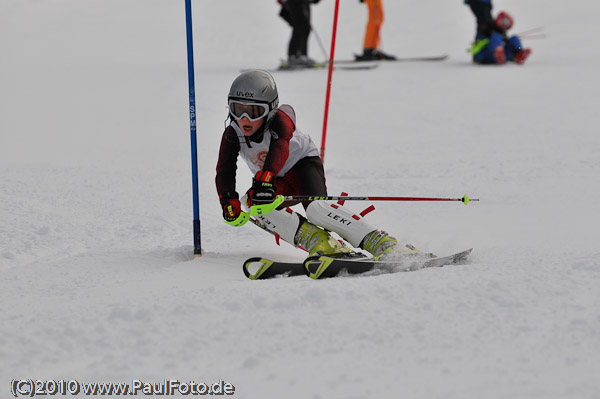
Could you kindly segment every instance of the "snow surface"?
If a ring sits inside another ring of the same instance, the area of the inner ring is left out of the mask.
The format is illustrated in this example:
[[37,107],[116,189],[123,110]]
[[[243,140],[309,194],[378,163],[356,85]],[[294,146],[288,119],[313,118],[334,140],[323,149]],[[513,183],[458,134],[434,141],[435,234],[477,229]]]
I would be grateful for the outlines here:
[[[434,196],[482,198],[480,203],[378,203],[369,220],[423,250],[444,254],[475,247],[470,265],[407,273],[313,281],[303,277],[252,282],[243,276],[241,264],[248,257],[263,256],[285,260],[303,259],[303,253],[284,243],[277,248],[271,236],[251,226],[235,229],[223,224],[213,181],[229,86],[242,67],[275,67],[285,54],[289,32],[274,1],[211,0],[193,1],[198,113],[198,139],[203,258],[192,258],[192,213],[184,1],[144,0],[1,0],[0,7],[0,390],[6,398],[13,378],[66,379],[93,382],[161,381],[165,378],[213,382],[220,378],[236,386],[235,398],[600,398],[600,236],[599,232],[600,118],[598,110],[599,3],[591,0],[566,3],[556,0],[496,0],[496,10],[506,9],[515,15],[515,32],[544,25],[547,39],[524,41],[534,52],[525,66],[483,67],[472,65],[466,52],[474,30],[474,18],[462,1],[385,1],[384,49],[399,56],[449,53],[449,60],[437,63],[389,63],[369,71],[334,71],[325,162],[330,194]],[[275,74],[282,102],[295,106],[300,127],[320,144],[327,70]],[[360,50],[367,10],[357,1],[341,1],[336,58],[347,58]],[[334,1],[323,1],[314,7],[313,26],[329,51]],[[251,176],[240,160],[239,192],[246,191]],[[312,57],[325,58],[314,36],[309,46]],[[347,204],[359,212],[368,204]]]

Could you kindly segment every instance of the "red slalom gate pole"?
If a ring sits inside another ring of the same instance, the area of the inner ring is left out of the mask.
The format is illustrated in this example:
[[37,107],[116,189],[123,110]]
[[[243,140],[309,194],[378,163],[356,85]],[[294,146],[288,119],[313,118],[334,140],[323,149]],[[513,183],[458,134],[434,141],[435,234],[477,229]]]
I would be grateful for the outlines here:
[[336,0],[335,6],[333,28],[332,39],[328,72],[328,78],[327,85],[323,128],[320,152],[320,156],[323,163],[324,163],[325,153],[325,148],[327,127],[329,106],[330,95],[331,89],[334,58],[337,28],[338,17],[339,11],[339,0]]

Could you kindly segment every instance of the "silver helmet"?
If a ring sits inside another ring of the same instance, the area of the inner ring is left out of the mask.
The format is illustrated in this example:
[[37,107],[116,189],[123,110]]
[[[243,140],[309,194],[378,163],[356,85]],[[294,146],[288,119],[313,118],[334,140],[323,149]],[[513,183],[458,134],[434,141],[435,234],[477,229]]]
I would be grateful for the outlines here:
[[[268,125],[276,113],[279,102],[278,97],[278,93],[275,81],[271,74],[263,70],[253,70],[241,73],[233,82],[230,89],[228,97],[228,104],[231,106],[231,100],[247,103],[256,103],[268,105],[268,113],[266,126]],[[230,117],[231,115],[231,107],[230,108]]]

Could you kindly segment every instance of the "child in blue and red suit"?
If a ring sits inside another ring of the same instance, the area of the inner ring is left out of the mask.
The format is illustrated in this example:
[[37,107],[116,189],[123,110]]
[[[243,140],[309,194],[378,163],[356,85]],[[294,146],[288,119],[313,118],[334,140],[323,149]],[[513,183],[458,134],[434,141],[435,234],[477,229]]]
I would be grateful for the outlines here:
[[507,32],[513,25],[513,19],[507,12],[501,11],[494,20],[491,12],[492,8],[491,0],[465,0],[465,3],[469,5],[477,20],[477,30],[474,45],[470,52],[473,54],[473,62],[480,64],[496,64],[501,65],[508,61],[512,61],[518,64],[523,64],[527,58],[531,53],[531,49],[523,47],[519,37],[515,35],[511,36],[507,36]]

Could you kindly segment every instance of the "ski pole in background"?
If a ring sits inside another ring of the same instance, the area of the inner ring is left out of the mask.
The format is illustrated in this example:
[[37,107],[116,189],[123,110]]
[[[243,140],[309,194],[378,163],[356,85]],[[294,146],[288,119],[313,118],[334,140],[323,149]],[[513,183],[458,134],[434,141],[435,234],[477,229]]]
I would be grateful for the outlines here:
[[521,39],[529,40],[534,39],[542,39],[547,38],[547,35],[545,34],[532,34],[528,35],[519,35],[517,36]]
[[328,77],[326,95],[324,115],[323,131],[322,136],[320,152],[321,160],[324,163],[326,136],[327,126],[329,106],[332,78],[336,37],[338,16],[339,8],[339,0],[336,0],[335,6],[332,39],[328,70]]
[[543,28],[542,26],[530,29],[529,29],[516,34],[515,35],[521,39],[527,39],[525,40],[535,39],[539,39],[546,38],[547,36],[548,35],[542,32]]
[[194,214],[193,227],[194,255],[198,256],[202,256],[201,241],[201,235],[199,213],[198,175],[197,156],[196,118],[195,99],[195,85],[194,70],[193,47],[192,22],[191,0],[185,0],[186,22],[187,44],[188,77],[189,93],[189,110],[190,124],[191,146],[192,177],[193,193],[193,208]]
[[283,196],[283,201],[317,201],[321,200],[330,201],[341,201],[352,200],[367,201],[365,200],[374,201],[453,201],[462,202],[466,205],[472,201],[479,201],[479,199],[472,199],[465,195],[461,198],[439,198],[417,197],[407,197],[385,196]]
[[323,44],[319,35],[312,25],[311,26],[311,30],[315,37],[321,50],[324,57],[327,60],[329,57],[325,48]]
[[520,32],[515,34],[517,36],[527,36],[532,34],[536,34],[542,31],[543,29],[543,27],[539,26],[541,27],[537,27]]

